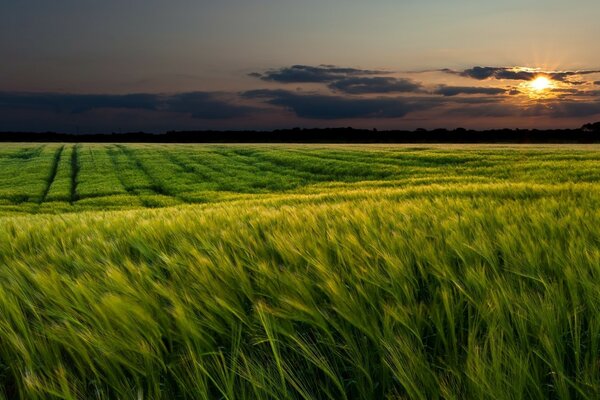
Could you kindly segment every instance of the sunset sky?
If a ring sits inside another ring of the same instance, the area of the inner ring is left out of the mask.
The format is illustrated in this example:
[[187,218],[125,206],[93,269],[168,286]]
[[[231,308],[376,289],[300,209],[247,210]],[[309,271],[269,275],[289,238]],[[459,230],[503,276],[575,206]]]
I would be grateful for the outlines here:
[[600,119],[600,2],[596,0],[495,0],[301,0],[222,0],[216,1],[164,0],[7,0],[0,3],[0,131],[46,131],[83,132],[154,131],[200,129],[258,129],[347,126],[386,129],[520,127],[524,128],[575,127]]

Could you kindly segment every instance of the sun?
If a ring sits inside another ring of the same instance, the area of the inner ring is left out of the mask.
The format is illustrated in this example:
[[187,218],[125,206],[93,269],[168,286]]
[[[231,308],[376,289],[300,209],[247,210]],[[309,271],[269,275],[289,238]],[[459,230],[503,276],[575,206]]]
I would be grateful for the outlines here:
[[551,88],[552,87],[552,83],[550,79],[544,76],[539,76],[529,83],[530,88],[535,91],[540,92],[542,92]]

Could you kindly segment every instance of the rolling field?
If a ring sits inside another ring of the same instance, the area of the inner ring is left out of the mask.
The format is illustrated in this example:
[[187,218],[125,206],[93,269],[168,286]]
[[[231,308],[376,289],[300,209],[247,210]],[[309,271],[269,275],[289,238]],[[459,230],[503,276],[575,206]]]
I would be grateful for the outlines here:
[[600,399],[600,146],[409,146],[4,144],[0,146],[0,398],[15,399]]

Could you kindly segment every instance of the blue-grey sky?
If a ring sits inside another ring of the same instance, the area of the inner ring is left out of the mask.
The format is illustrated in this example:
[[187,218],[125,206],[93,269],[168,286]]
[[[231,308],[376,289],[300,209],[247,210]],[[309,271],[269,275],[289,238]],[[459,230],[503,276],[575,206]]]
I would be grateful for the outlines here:
[[[502,68],[527,67],[539,74],[586,71],[591,73],[600,67],[600,25],[597,21],[600,7],[598,0],[495,0],[371,0],[222,0],[218,1],[160,0],[5,0],[0,3],[0,130],[16,129],[99,130],[123,129],[270,128],[294,125],[318,126],[349,125],[405,128],[464,125],[469,127],[514,126],[572,126],[598,117],[599,74],[589,73],[551,82],[555,95],[531,95],[521,81],[497,75],[476,79],[462,72],[477,66]],[[394,78],[376,89],[353,86],[352,90],[343,89],[350,82],[269,80],[265,73],[294,66],[318,67],[323,65],[375,72],[380,74],[354,74],[352,78]],[[90,103],[91,95],[124,96],[130,94],[162,96],[150,106],[133,104],[112,106],[113,97],[72,110],[64,108],[65,95],[72,102]],[[338,114],[301,111],[292,96],[300,96],[304,108],[351,106],[358,111]],[[375,105],[394,99],[404,104],[403,113],[388,113]],[[276,97],[256,96],[249,92],[269,89],[289,92]],[[170,99],[175,96],[195,101],[175,109]],[[421,90],[397,90],[406,79],[421,86]],[[203,103],[184,95],[195,93],[204,95]],[[505,89],[506,94],[491,93],[490,87]],[[440,99],[452,97],[452,102],[440,104]],[[227,112],[216,108],[224,103]],[[524,103],[531,111],[522,113]]]

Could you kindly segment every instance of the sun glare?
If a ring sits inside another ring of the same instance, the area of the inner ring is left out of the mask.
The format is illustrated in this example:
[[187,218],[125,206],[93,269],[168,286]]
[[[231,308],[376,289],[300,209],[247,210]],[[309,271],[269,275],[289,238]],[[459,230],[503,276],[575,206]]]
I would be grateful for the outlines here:
[[530,88],[538,92],[541,92],[551,88],[552,84],[551,80],[548,78],[544,76],[539,76],[530,82]]

